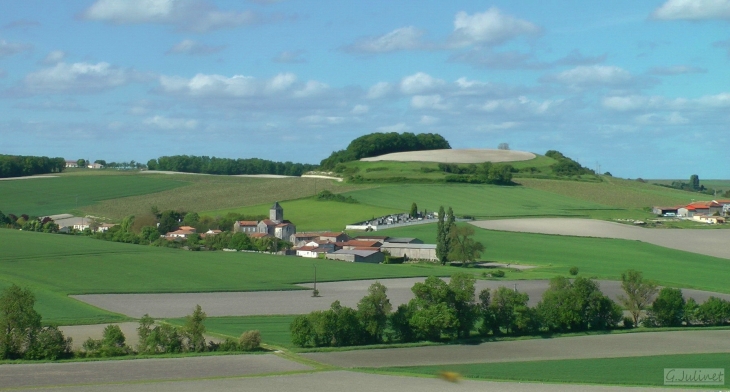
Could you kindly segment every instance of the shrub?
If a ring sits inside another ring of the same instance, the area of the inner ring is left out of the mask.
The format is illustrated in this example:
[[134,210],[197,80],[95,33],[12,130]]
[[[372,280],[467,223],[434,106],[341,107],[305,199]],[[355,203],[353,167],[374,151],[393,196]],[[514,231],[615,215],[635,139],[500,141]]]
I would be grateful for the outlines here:
[[252,331],[247,331],[242,334],[239,339],[239,345],[241,350],[246,351],[253,351],[259,349],[261,344],[261,336],[260,331],[256,330],[250,330]]
[[102,339],[98,340],[90,338],[83,343],[83,347],[86,352],[86,355],[92,357],[111,357],[129,355],[131,352],[130,348],[125,344],[126,338],[118,325],[108,325],[104,330]]
[[699,306],[697,313],[697,317],[699,321],[707,325],[724,325],[730,318],[730,302],[716,297],[710,297],[706,302]]
[[660,292],[658,296],[654,301],[648,315],[654,325],[658,327],[672,327],[681,326],[684,316],[685,302],[680,289],[670,288],[663,288]]
[[491,276],[496,277],[500,278],[505,276],[505,272],[501,270],[497,270],[493,272],[492,272]]
[[624,317],[623,320],[623,324],[624,328],[629,329],[633,328],[634,326],[634,322],[632,317]]
[[578,275],[579,271],[579,268],[575,266],[572,266],[569,271],[570,275],[574,276]]
[[40,330],[29,350],[25,355],[26,359],[45,360],[54,360],[73,357],[72,344],[72,338],[66,338],[60,330],[54,326],[49,326]]

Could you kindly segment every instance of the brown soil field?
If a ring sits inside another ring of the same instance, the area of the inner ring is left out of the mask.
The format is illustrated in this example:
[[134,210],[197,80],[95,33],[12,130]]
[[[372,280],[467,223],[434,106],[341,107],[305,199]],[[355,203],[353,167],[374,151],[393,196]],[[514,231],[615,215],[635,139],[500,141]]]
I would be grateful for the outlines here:
[[[100,308],[138,318],[146,313],[155,318],[168,318],[183,317],[190,313],[191,308],[199,304],[209,317],[292,314],[304,314],[316,310],[326,310],[334,300],[339,300],[343,306],[355,307],[361,298],[367,294],[367,289],[375,280],[316,283],[321,296],[313,299],[310,290],[291,291],[241,292],[147,294],[109,294],[77,295],[72,297]],[[478,280],[476,286],[477,292],[485,288],[495,289],[501,286],[514,288],[529,295],[531,307],[537,304],[548,286],[548,280],[527,280],[505,281]],[[379,279],[388,289],[387,295],[394,307],[407,302],[413,297],[411,286],[424,278]],[[710,295],[730,300],[730,295],[689,289],[682,289],[686,298],[693,298],[700,303],[704,302]],[[623,292],[618,281],[599,281],[602,291],[615,300]],[[312,285],[301,285],[310,289]]]
[[63,392],[68,391],[91,392],[120,392],[143,391],[166,392],[195,392],[202,391],[225,392],[255,391],[270,392],[300,392],[305,391],[338,392],[346,391],[353,392],[389,391],[410,392],[526,392],[645,392],[668,391],[678,392],[691,391],[687,389],[677,389],[582,385],[547,384],[464,380],[458,383],[450,383],[437,378],[405,377],[344,371],[323,372],[277,376],[162,382],[62,387],[54,388],[33,389],[34,391]]
[[532,153],[519,151],[486,149],[442,149],[438,150],[402,152],[387,154],[375,157],[362,158],[361,161],[373,161],[428,162],[451,163],[472,163],[495,162],[503,162],[524,161],[536,158],[536,155]]
[[[71,390],[77,390],[81,384],[103,384],[161,380],[175,380],[205,378],[240,377],[252,375],[310,370],[311,367],[285,359],[273,354],[261,355],[234,355],[176,358],[172,358],[55,363],[0,365],[0,390],[8,388],[23,388],[68,385]],[[138,384],[127,385],[130,390],[137,390]],[[98,390],[99,385],[94,385],[93,390]]]
[[719,353],[730,352],[730,330],[698,331],[681,331],[582,336],[566,338],[538,339],[490,342],[477,345],[453,345],[387,349],[308,353],[302,354],[306,358],[319,362],[344,367],[377,367],[452,364],[570,359],[624,357],[678,354],[707,353]]
[[608,238],[636,240],[674,249],[723,258],[730,259],[730,231],[724,230],[678,229],[652,229],[605,221],[575,218],[528,218],[526,219],[516,219],[494,220],[472,222],[476,227],[492,230],[536,233],[575,236]]

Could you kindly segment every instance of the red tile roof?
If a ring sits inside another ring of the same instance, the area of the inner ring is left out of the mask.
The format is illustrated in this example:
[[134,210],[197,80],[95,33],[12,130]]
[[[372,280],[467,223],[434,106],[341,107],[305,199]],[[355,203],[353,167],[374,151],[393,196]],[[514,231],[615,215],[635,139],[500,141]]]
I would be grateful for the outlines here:
[[257,226],[258,223],[255,221],[238,221],[239,225],[242,226]]
[[249,237],[254,238],[261,238],[266,237],[269,235],[266,233],[253,233],[249,234]]

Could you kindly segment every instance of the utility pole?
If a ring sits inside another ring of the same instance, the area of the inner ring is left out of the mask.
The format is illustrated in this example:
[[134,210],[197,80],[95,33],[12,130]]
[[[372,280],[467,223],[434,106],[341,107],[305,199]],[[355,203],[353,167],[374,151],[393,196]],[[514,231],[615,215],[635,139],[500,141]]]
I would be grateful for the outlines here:
[[314,270],[314,278],[313,295],[311,296],[316,297],[320,296],[316,287],[317,280],[316,275],[316,264],[313,264]]

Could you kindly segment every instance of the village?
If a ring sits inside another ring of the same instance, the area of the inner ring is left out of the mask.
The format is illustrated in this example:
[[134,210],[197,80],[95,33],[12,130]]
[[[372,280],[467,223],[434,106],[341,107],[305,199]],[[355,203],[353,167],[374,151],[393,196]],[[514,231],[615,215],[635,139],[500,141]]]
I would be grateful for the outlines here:
[[663,217],[670,217],[684,219],[688,219],[699,222],[710,224],[722,224],[726,223],[726,217],[730,215],[730,200],[714,200],[710,201],[697,201],[686,205],[672,206],[667,207],[657,206],[653,207],[652,212],[657,215]]

